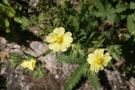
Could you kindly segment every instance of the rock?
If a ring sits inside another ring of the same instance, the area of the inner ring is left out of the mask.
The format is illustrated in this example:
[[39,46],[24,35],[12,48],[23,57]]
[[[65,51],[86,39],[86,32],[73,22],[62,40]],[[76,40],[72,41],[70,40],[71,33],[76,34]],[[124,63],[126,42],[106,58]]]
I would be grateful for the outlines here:
[[42,54],[43,53],[48,50],[47,46],[46,46],[42,43],[38,41],[34,41],[30,42],[30,48],[26,49],[28,50],[23,50],[26,52],[34,56],[38,56]]
[[128,83],[130,90],[135,90],[135,78],[131,77]]
[[109,87],[113,89],[111,90],[129,90],[127,84],[126,85],[126,80],[123,79],[125,78],[123,78],[118,70],[111,71],[107,70],[105,70],[108,81],[107,83],[111,86]]
[[[59,60],[56,60],[55,53],[51,52],[51,53],[45,56],[38,57],[40,58],[38,59],[42,61],[47,64],[45,64],[46,69],[50,70],[48,71],[52,73],[57,73],[57,71],[58,71],[62,72],[64,76],[66,75],[67,77],[70,73],[77,65],[69,64],[65,63],[61,63],[57,61]],[[42,54],[43,53],[48,50],[48,47],[42,43],[38,41],[32,41],[30,44],[30,48],[32,49],[23,50],[30,54],[34,56],[38,56]]]
[[1,37],[0,38],[0,50],[3,50],[6,46],[7,40],[5,38]]
[[[57,59],[56,61],[55,53],[51,52],[51,53],[45,56],[40,56],[39,59],[40,60],[45,63],[47,63],[42,67],[45,67],[49,72],[44,78],[40,78],[36,79],[33,78],[33,72],[26,71],[26,70],[19,66],[17,66],[17,68],[13,70],[9,67],[9,62],[4,62],[1,69],[0,74],[1,75],[6,77],[6,81],[5,85],[7,90],[37,90],[41,89],[46,90],[63,90],[64,83],[67,78],[70,74],[78,65],[74,65],[60,62],[59,63]],[[41,42],[39,41],[33,41],[28,43],[30,43],[29,47],[21,46],[16,43],[12,42],[13,43],[7,43],[9,42],[5,40],[7,39],[1,38],[1,42],[4,47],[2,48],[2,52],[12,53],[16,53],[23,54],[23,50],[24,51],[34,56],[38,56],[42,54],[43,53],[48,50],[48,47]]]
[[32,6],[36,7],[39,3],[40,0],[30,0],[29,4]]

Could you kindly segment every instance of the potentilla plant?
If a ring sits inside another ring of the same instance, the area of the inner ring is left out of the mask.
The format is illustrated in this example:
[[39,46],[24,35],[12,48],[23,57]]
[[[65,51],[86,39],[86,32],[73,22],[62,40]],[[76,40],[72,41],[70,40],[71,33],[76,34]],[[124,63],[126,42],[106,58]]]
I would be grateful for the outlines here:
[[[82,79],[82,77],[86,77],[89,80],[90,84],[94,86],[96,90],[100,90],[100,85],[98,76],[99,72],[101,72],[105,69],[107,69],[107,66],[111,65],[112,59],[119,60],[120,57],[122,53],[128,54],[129,55],[125,49],[124,51],[125,47],[130,53],[130,48],[126,47],[129,45],[124,42],[128,42],[131,43],[131,42],[134,37],[135,36],[130,36],[130,33],[124,29],[120,28],[126,27],[130,30],[134,30],[134,12],[129,12],[135,10],[135,2],[128,2],[122,1],[123,3],[120,2],[116,0],[113,0],[111,4],[108,0],[80,0],[74,3],[70,2],[70,0],[63,0],[66,1],[59,4],[57,2],[56,5],[52,4],[44,10],[45,12],[40,13],[39,16],[33,15],[34,18],[22,18],[23,22],[22,27],[25,30],[30,27],[34,25],[35,26],[39,26],[41,30],[45,32],[45,36],[47,36],[45,39],[47,43],[49,50],[46,51],[42,54],[39,56],[44,56],[52,52],[56,53],[56,57],[58,61],[73,64],[78,64],[78,66],[71,74],[68,78],[65,84],[64,89],[66,90],[70,90],[74,88]],[[37,77],[40,73],[42,77],[41,70],[37,64],[38,60],[38,57],[34,57],[26,53],[24,53],[24,55],[30,58],[21,59],[19,55],[11,55],[11,61],[12,67],[17,67],[15,66],[20,65],[25,69],[31,71],[35,71],[35,77]],[[36,60],[36,64],[33,62],[33,60]],[[130,45],[134,46],[134,42]],[[125,3],[129,4],[126,7]],[[124,23],[123,22],[123,21],[128,21]],[[46,6],[48,5],[43,5]],[[55,6],[50,6],[53,5]],[[129,15],[126,14],[128,13]],[[123,46],[121,45],[124,44]],[[17,61],[20,60],[22,61]]]
[[[97,48],[94,52],[90,53],[89,52],[80,59],[81,58],[76,58],[71,56],[67,54],[73,50],[71,49],[72,43],[74,46],[74,42],[72,37],[72,33],[70,32],[65,32],[65,31],[64,27],[57,27],[59,28],[55,28],[52,33],[51,33],[46,37],[46,41],[50,44],[48,46],[54,53],[58,53],[56,55],[58,60],[61,61],[68,63],[79,64],[80,64],[71,74],[66,82],[65,86],[65,90],[69,90],[73,88],[81,79],[82,75],[84,77],[88,77],[91,83],[97,90],[100,89],[100,85],[98,81],[97,73],[105,68],[111,60],[112,58],[109,52],[105,52],[105,49],[101,49]],[[62,53],[66,55],[63,55],[59,52],[64,52]],[[78,50],[79,52],[79,47]],[[69,48],[70,50],[68,51]]]
[[14,69],[18,66],[22,67],[24,70],[25,72],[25,70],[28,71],[33,72],[33,76],[34,78],[43,77],[45,76],[45,73],[41,67],[41,66],[45,65],[37,58],[39,57],[35,57],[25,52],[23,54],[25,55],[21,55],[17,53],[13,53],[9,54],[9,58],[11,69]]

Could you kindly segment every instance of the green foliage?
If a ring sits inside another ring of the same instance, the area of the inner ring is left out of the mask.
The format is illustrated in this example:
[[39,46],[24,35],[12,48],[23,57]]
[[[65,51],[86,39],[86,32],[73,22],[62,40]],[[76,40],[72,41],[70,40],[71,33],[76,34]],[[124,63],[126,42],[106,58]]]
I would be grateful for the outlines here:
[[102,0],[91,0],[91,1],[95,7],[99,9],[99,11],[103,12],[101,13],[105,12],[104,6],[101,1]]
[[33,76],[35,78],[44,77],[45,75],[45,74],[39,66],[34,73]]
[[100,85],[97,73],[90,71],[89,70],[88,78],[89,82],[93,87],[94,85],[94,87],[96,90],[100,90]]
[[36,17],[35,16],[31,16],[30,19],[29,19],[25,17],[22,18],[22,26],[21,26],[23,30],[29,29],[27,28],[30,27],[34,25],[35,25],[36,21],[35,23],[36,19]]
[[135,9],[135,2],[130,2],[130,9]]
[[50,49],[46,51],[37,57],[37,58],[41,56],[45,56],[49,54],[50,52],[51,54],[51,50]]
[[86,63],[82,65],[81,65],[74,70],[68,78],[68,81],[67,79],[66,83],[64,87],[64,90],[69,90],[73,89],[73,88],[81,79],[81,78],[86,72],[87,63]]
[[45,75],[45,71],[44,73],[40,66],[42,65],[42,62],[38,60],[39,59],[33,56],[28,53],[24,52],[25,57],[22,55],[16,53],[12,53],[9,55],[9,59],[8,59],[10,63],[12,69],[15,69],[17,66],[21,64],[22,60],[24,60],[24,57],[27,61],[28,60],[32,58],[34,58],[36,61],[36,65],[35,70],[33,76],[35,78],[44,77]]
[[110,45],[109,47],[108,45],[107,51],[109,51],[109,52],[115,60],[119,60],[122,53],[121,46],[119,45]]
[[135,33],[134,29],[135,31],[135,17],[134,19],[135,15],[134,13],[130,15],[128,15],[127,20],[127,26],[129,30],[133,33]]
[[[6,3],[2,2],[4,3],[0,3],[0,9],[1,13],[3,13],[7,15],[8,17],[12,17],[15,16],[15,11],[10,5],[7,1]],[[6,0],[4,0],[4,1],[5,1]]]
[[[1,1],[0,2],[0,22],[1,20],[0,25],[0,29],[6,32],[10,32],[13,31],[19,28],[19,24],[23,23],[22,22],[21,19],[22,15],[20,14],[24,12],[21,12],[21,8],[20,10],[21,6],[17,5],[12,6],[7,0],[3,0]],[[17,28],[16,27],[17,25]]]
[[22,59],[22,56],[19,54],[15,53],[11,53],[9,56],[9,62],[12,64],[10,64],[12,69],[14,69],[18,66],[16,65],[19,65]]
[[27,56],[29,58],[35,58],[38,59],[36,57],[28,53],[24,52],[23,52],[25,56]]
[[81,64],[87,61],[85,60],[87,59],[74,58],[73,58],[70,56],[62,55],[58,55],[60,56],[57,56],[58,61],[68,63],[77,64]]
[[82,47],[81,44],[77,43],[78,44],[72,44],[71,48],[72,47],[71,49],[70,56],[74,58],[83,58],[85,53],[85,49],[84,48],[86,47]]
[[22,26],[21,26],[23,30],[25,30],[29,28],[30,27],[38,25],[44,22],[45,20],[45,13],[41,12],[37,18],[35,15],[30,16],[30,18],[23,17],[22,20]]

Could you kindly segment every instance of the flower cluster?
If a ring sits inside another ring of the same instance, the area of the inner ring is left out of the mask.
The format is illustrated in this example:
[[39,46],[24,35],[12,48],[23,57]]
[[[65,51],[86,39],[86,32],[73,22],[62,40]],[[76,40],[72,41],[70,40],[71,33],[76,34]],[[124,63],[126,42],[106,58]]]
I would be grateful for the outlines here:
[[28,68],[30,70],[34,70],[36,62],[36,60],[35,59],[32,59],[28,60],[23,60],[23,63],[22,61],[21,65],[23,68]]
[[[50,43],[48,47],[54,51],[55,52],[62,51],[62,52],[66,51],[68,47],[70,47],[71,44],[73,40],[72,35],[72,33],[70,32],[66,32],[65,34],[65,29],[62,27],[58,27],[60,28],[55,28],[53,32],[48,35],[50,36],[47,36],[46,41]],[[105,53],[104,55],[104,51],[106,50],[102,49],[98,49],[94,51],[94,53],[88,55],[88,59],[87,60],[90,65],[90,69],[95,72],[99,72],[99,71],[104,69],[104,66],[105,68],[108,64],[109,61],[110,63],[111,57],[109,53]]]

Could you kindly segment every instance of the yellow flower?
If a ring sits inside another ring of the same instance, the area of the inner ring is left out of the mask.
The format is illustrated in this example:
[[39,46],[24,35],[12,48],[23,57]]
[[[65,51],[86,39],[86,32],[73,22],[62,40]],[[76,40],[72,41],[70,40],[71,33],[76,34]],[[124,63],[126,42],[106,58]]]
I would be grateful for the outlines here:
[[105,68],[108,64],[109,61],[110,63],[111,58],[110,54],[108,52],[104,54],[104,49],[98,49],[96,50],[95,50],[93,54],[89,54],[88,57],[88,59],[87,60],[90,65],[90,69],[95,72],[99,72],[99,71],[104,69],[104,66]]
[[70,32],[66,32],[65,34],[65,29],[62,27],[58,27],[60,28],[55,28],[53,32],[49,34],[49,37],[48,35],[46,39],[47,41],[47,42],[51,43],[49,44],[49,48],[53,50],[54,52],[63,51],[63,52],[67,50],[68,46],[69,48],[71,43],[72,43],[73,39],[71,36],[72,36],[72,33]]
[[31,60],[27,61],[29,60],[23,60],[23,62],[21,64],[22,67],[27,68],[31,70],[33,70],[35,68],[36,60],[32,59]]

